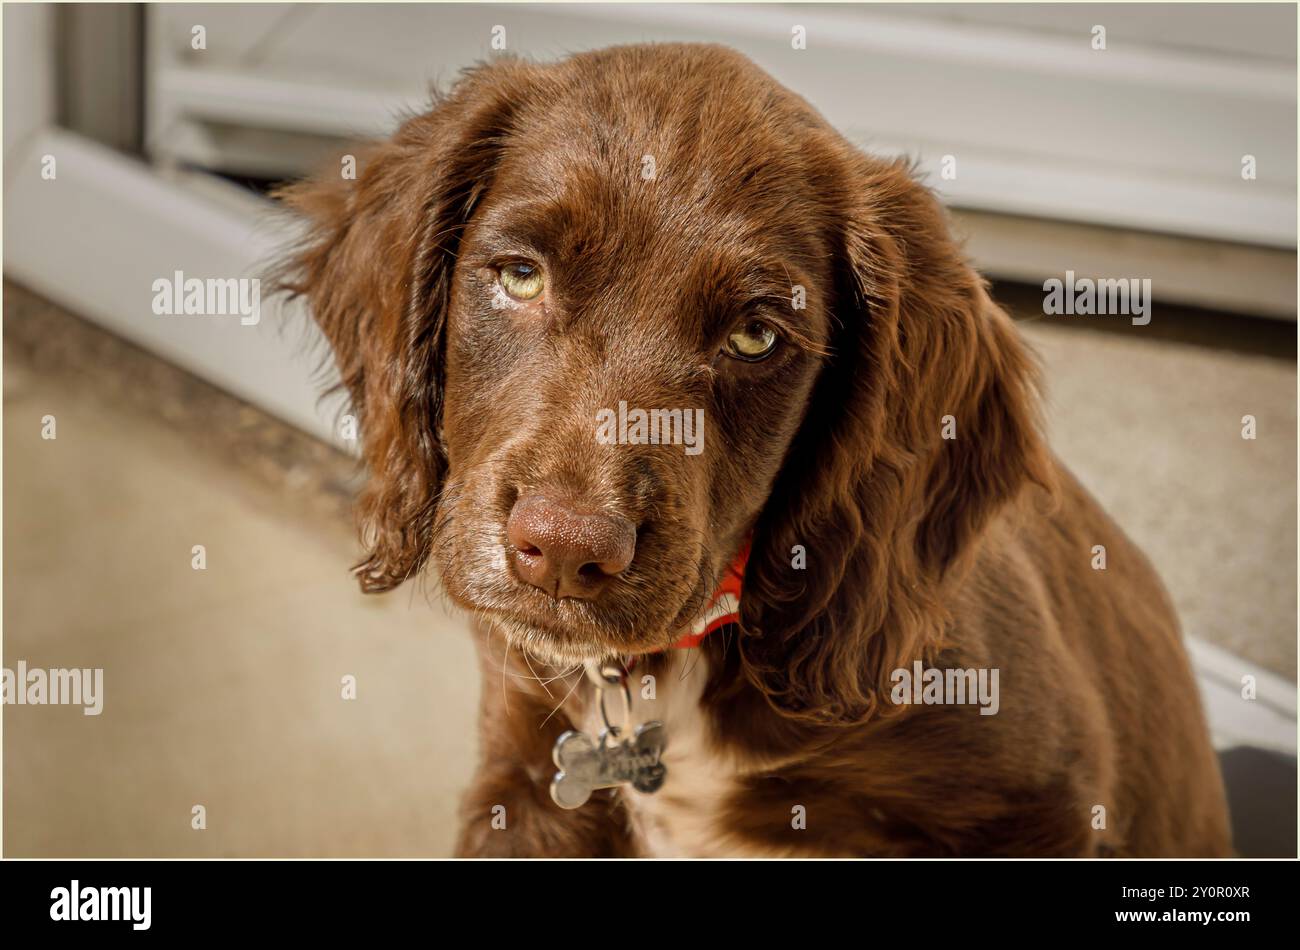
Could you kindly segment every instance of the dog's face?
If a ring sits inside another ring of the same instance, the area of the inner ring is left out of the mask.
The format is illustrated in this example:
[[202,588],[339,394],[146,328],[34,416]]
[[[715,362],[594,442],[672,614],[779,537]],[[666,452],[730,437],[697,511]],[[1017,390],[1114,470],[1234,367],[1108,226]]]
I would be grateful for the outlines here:
[[[747,535],[755,538],[743,602],[752,626],[784,627],[780,641],[827,610],[836,585],[855,579],[866,594],[885,599],[887,582],[906,585],[893,610],[941,573],[992,508],[1006,498],[1029,470],[1027,367],[977,278],[955,252],[937,204],[898,164],[873,161],[851,147],[808,106],[742,58],[717,46],[620,47],[544,66],[505,61],[476,69],[427,114],[411,120],[365,160],[358,180],[308,183],[287,195],[315,226],[289,265],[288,288],[308,296],[363,423],[364,453],[373,477],[360,505],[370,554],[359,570],[366,589],[388,590],[433,558],[451,597],[486,615],[537,656],[559,662],[662,648],[704,607],[721,573]],[[946,413],[987,437],[944,452],[938,437]],[[817,567],[805,572],[792,555],[800,545]]]
[[[447,317],[443,433],[448,468],[433,545],[445,587],[460,604],[488,613],[540,655],[563,659],[663,648],[700,611],[761,508],[803,416],[825,342],[829,246],[808,220],[818,205],[797,176],[800,146],[753,115],[721,116],[708,132],[688,122],[693,104],[673,106],[670,89],[635,85],[607,116],[591,110],[591,88],[576,83],[515,122],[495,174],[461,236]],[[659,107],[658,124],[636,120]]]

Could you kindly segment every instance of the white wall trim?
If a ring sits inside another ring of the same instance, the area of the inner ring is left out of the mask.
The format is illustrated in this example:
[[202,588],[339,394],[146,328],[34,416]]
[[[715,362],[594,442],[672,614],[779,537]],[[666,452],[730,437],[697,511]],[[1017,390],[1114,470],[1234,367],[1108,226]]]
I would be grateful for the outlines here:
[[[201,189],[162,176],[152,168],[74,134],[51,128],[40,132],[7,161],[4,212],[4,264],[6,274],[56,302],[316,436],[331,440],[334,406],[317,405],[322,383],[311,378],[320,353],[318,332],[298,306],[282,308],[264,299],[259,324],[242,326],[238,316],[158,316],[152,312],[153,282],[181,271],[188,277],[262,277],[273,257],[295,233],[287,218],[270,213],[272,206],[236,187],[204,175]],[[46,154],[56,158],[56,180],[41,180],[41,158]]]
[[[810,46],[823,45],[864,54],[883,54],[966,63],[1003,71],[1010,66],[1026,73],[1072,75],[1087,80],[1096,80],[1098,58],[1085,37],[1069,38],[1054,34],[971,23],[948,23],[934,19],[911,21],[864,13],[850,18],[824,8],[766,4],[747,8],[744,15],[727,19],[727,31],[759,41],[771,42],[773,37],[788,37],[795,22],[807,28]],[[1226,60],[1213,61],[1176,50],[1127,43],[1120,36],[1105,55],[1105,77],[1108,82],[1162,87],[1183,92],[1221,92],[1293,102],[1296,95],[1296,71],[1279,67],[1276,63]],[[642,24],[711,30],[717,27],[717,14],[708,7],[685,4],[658,6],[613,4],[601,8],[601,17]]]
[[54,30],[55,9],[53,5],[34,3],[6,5],[3,10],[3,58],[7,76],[22,77],[21,81],[4,83],[3,100],[3,149],[7,162],[11,151],[33,133],[56,120],[56,100]]
[[[403,110],[420,109],[427,101],[426,81],[434,74],[447,83],[461,67],[490,57],[489,26],[508,23],[511,53],[545,59],[573,50],[648,40],[714,41],[740,50],[804,97],[852,140],[872,151],[913,156],[951,207],[1293,250],[1296,246],[1296,72],[1294,62],[1164,47],[1113,31],[1106,51],[1092,50],[1088,31],[1059,32],[913,16],[862,5],[833,9],[784,5],[559,4],[540,6],[350,8],[344,4],[303,10],[285,36],[264,38],[258,55],[188,57],[167,45],[182,35],[178,29],[154,29],[151,142],[162,157],[220,167],[222,143],[201,131],[205,123],[221,122],[348,138],[386,133]],[[375,50],[379,66],[328,66],[332,51],[408,34],[427,37],[427,43]],[[793,24],[807,27],[808,50],[789,48]],[[1257,156],[1258,178],[1241,180],[1242,155]],[[958,176],[947,181],[939,174],[943,155],[956,157]],[[246,171],[251,158],[232,145],[231,165]],[[159,6],[149,12],[157,20],[186,15]]]
[[[1248,745],[1270,749],[1295,756],[1297,749],[1297,684],[1285,679],[1203,640],[1187,638],[1187,648],[1197,677],[1216,748]],[[1242,678],[1247,675],[1255,679],[1256,699],[1244,699]]]

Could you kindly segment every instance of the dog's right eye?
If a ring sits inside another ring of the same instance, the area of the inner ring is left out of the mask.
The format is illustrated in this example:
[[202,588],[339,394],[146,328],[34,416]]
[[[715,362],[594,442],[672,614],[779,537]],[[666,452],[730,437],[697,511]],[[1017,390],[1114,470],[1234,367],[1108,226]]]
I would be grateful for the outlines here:
[[512,262],[501,267],[499,271],[499,280],[502,287],[509,296],[520,301],[533,300],[541,294],[544,286],[544,279],[541,269],[538,265],[527,262]]
[[750,319],[733,329],[728,337],[724,350],[729,356],[745,361],[754,362],[766,359],[775,350],[779,340],[776,330],[763,320]]

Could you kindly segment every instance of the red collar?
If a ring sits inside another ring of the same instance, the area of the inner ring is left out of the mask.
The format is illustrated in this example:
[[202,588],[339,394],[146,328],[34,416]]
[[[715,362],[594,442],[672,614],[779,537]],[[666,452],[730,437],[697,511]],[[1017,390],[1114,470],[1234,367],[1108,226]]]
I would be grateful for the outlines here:
[[750,549],[750,539],[746,538],[735,557],[725,572],[706,609],[693,621],[690,630],[672,645],[674,649],[687,649],[699,646],[705,637],[726,624],[739,622],[740,594]]

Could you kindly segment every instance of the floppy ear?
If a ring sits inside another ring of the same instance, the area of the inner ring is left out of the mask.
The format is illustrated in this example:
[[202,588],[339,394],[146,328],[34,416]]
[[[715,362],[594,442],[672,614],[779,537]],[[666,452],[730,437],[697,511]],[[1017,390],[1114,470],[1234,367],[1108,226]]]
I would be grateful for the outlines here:
[[501,140],[507,134],[520,92],[522,64],[505,62],[469,70],[448,96],[437,98],[430,112],[406,121],[389,140],[361,152],[356,179],[346,179],[338,172],[286,188],[277,195],[307,218],[308,234],[282,264],[276,281],[280,290],[305,298],[330,347],[359,424],[363,459],[370,476],[357,504],[365,557],[355,568],[364,592],[388,591],[419,570],[429,555],[432,527],[446,463],[440,439],[444,325],[459,237],[492,177]]
[[[895,709],[888,701],[892,671],[933,655],[947,622],[939,595],[994,514],[1031,479],[1051,489],[1052,467],[1038,431],[1035,367],[1008,316],[991,302],[984,283],[960,255],[940,205],[902,163],[881,163],[854,151],[841,184],[828,186],[841,209],[832,354],[822,371],[804,424],[757,528],[742,601],[744,627],[759,634],[739,641],[750,677],[776,708],[798,719],[853,723]],[[791,571],[790,552],[796,544],[807,549],[807,569]]]

